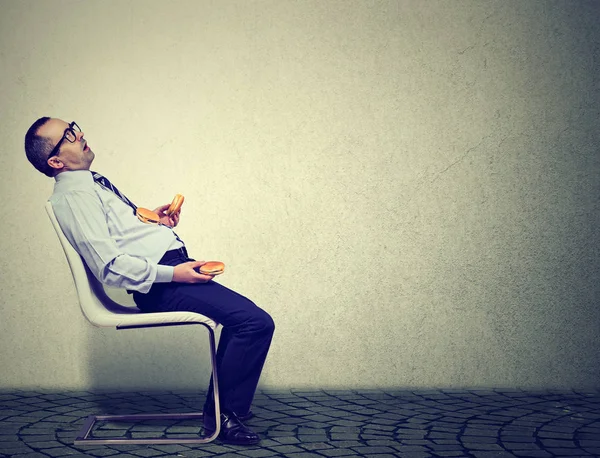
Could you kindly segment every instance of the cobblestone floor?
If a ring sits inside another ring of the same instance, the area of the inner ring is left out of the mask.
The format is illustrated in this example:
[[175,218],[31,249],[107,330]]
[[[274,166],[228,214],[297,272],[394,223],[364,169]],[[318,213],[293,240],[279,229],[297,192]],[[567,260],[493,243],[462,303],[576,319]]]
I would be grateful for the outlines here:
[[[190,458],[215,456],[226,457],[331,457],[358,456],[383,458],[387,456],[410,457],[579,457],[600,456],[600,392],[499,390],[438,390],[382,391],[378,390],[330,391],[262,391],[257,394],[253,408],[255,417],[246,423],[264,438],[258,446],[245,447],[224,445],[218,442],[202,445],[160,445],[74,446],[73,441],[85,418],[92,413],[188,412],[201,410],[204,397],[202,393],[178,392],[96,392],[0,391],[0,457],[103,457],[116,456],[128,458],[164,457]],[[95,436],[118,435],[133,437],[161,434],[171,437],[201,433],[200,424],[189,421],[176,423],[163,421],[157,424],[100,423]]]

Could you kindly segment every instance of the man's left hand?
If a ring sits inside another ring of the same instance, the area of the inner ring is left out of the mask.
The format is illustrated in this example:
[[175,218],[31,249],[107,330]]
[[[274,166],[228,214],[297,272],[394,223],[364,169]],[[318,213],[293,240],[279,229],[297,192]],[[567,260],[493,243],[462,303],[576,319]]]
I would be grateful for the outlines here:
[[160,223],[170,227],[174,227],[178,224],[180,216],[181,210],[177,212],[170,215],[166,215],[166,210],[170,207],[170,203],[159,207],[153,211],[158,214],[160,218]]

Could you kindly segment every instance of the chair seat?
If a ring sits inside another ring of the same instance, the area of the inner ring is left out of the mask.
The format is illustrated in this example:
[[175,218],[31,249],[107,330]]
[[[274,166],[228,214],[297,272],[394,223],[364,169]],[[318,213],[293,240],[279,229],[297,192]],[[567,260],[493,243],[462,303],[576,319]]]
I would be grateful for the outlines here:
[[215,322],[209,318],[193,312],[181,312],[183,311],[171,312],[144,313],[136,309],[125,307],[122,309],[130,309],[122,312],[114,312],[108,313],[104,316],[96,316],[93,325],[100,327],[122,327],[141,326],[164,325],[170,324],[174,325],[181,324],[203,324],[214,330],[218,326]]
[[87,276],[89,288],[85,288],[85,282],[81,281],[83,287],[77,288],[81,304],[87,304],[87,308],[82,306],[82,311],[90,323],[97,327],[114,327],[118,328],[131,327],[176,325],[193,324],[202,324],[214,330],[218,327],[218,323],[204,315],[193,312],[180,311],[166,312],[143,312],[134,306],[124,305],[113,300],[107,293],[102,285],[93,275],[86,265],[82,264],[85,274],[78,275],[80,277]]

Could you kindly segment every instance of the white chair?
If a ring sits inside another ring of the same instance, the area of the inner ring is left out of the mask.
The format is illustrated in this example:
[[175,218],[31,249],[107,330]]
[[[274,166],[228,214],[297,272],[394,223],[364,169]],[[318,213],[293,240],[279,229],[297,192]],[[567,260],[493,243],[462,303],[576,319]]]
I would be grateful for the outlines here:
[[[51,203],[47,202],[45,207],[63,248],[72,273],[81,309],[87,320],[93,325],[99,327],[114,327],[118,330],[154,327],[199,324],[207,329],[209,337],[215,410],[216,419],[220,418],[220,410],[215,351],[215,330],[218,324],[209,318],[193,312],[171,312],[143,313],[136,308],[123,306],[108,297],[101,284],[94,276],[65,236],[54,214]],[[89,437],[96,421],[182,420],[202,419],[203,413],[194,413],[116,415],[89,415],[74,441],[74,445],[93,444],[97,445],[120,444],[186,444],[207,443],[212,441],[220,434],[220,422],[216,421],[216,429],[210,437],[172,438],[145,438],[141,439],[119,438],[97,438]]]

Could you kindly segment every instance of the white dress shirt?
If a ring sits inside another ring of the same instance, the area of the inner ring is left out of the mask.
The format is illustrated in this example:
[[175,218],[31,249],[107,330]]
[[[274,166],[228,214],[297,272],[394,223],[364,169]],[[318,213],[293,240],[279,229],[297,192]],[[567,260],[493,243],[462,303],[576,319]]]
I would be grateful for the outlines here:
[[170,227],[160,225],[143,223],[133,213],[132,209],[112,192],[95,182],[90,171],[80,170],[62,172],[55,177],[56,182],[50,201],[60,226],[71,244],[82,257],[91,271],[100,282],[107,285],[147,293],[154,282],[171,282],[174,267],[157,264],[166,252],[183,246]]

